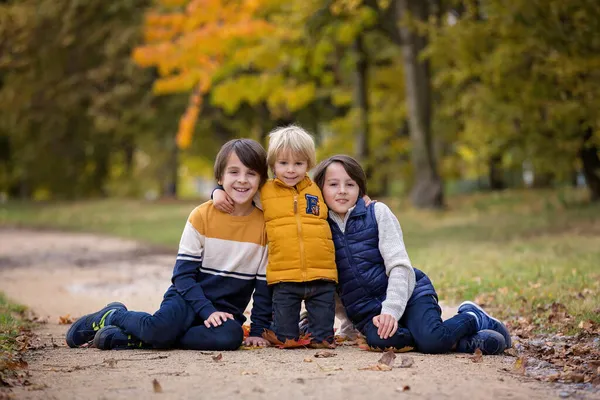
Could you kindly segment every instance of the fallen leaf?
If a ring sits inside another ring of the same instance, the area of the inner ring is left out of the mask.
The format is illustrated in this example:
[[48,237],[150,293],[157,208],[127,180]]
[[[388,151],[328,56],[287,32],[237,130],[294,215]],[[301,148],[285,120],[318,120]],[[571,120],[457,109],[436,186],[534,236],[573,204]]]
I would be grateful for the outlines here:
[[378,361],[378,363],[387,365],[391,367],[396,357],[395,353],[394,352],[390,350],[391,351],[386,351]]
[[266,330],[262,335],[263,338],[270,342],[274,346],[282,349],[289,348],[307,347],[307,346],[311,345],[310,333],[305,335],[300,336],[298,340],[286,339],[285,343],[280,341],[272,330]]
[[583,374],[575,373],[571,373],[567,375],[566,374],[565,378],[570,381],[574,383],[583,383],[584,381],[584,376]]
[[217,362],[221,361],[223,356],[222,357],[222,353],[220,353],[217,355],[212,357],[213,361]]
[[115,367],[117,364],[118,360],[111,358],[110,359],[106,359],[102,362],[106,364],[111,368],[115,368]]
[[508,355],[514,357],[518,357],[518,351],[513,347],[510,348],[505,350],[504,353],[506,355]]
[[242,325],[244,337],[244,339],[248,338],[250,333],[250,326],[246,324]]
[[323,351],[319,351],[316,353],[314,355],[315,358],[326,358],[335,357],[337,354],[333,352],[329,351],[321,350]]
[[361,370],[380,371],[388,371],[392,370],[392,367],[388,365],[377,363],[379,364],[371,365],[366,367],[360,368],[357,369]]
[[258,373],[259,372],[253,371],[242,371],[241,375],[257,375]]
[[153,387],[153,391],[156,393],[162,393],[162,388],[160,384],[156,378],[152,380]]
[[302,361],[309,363],[313,362],[312,358],[308,357],[307,357]]
[[400,368],[407,368],[411,367],[414,363],[414,359],[411,357],[406,356],[402,356],[401,359],[401,360]]
[[477,363],[482,362],[483,358],[482,351],[478,348],[476,348],[474,353],[470,358],[472,362]]
[[522,356],[520,357],[518,357],[513,366],[516,371],[521,374],[525,374],[525,370],[527,362],[527,358]]
[[58,320],[59,325],[73,324],[74,320],[70,315],[71,314],[67,314],[63,316],[59,316],[59,322]]

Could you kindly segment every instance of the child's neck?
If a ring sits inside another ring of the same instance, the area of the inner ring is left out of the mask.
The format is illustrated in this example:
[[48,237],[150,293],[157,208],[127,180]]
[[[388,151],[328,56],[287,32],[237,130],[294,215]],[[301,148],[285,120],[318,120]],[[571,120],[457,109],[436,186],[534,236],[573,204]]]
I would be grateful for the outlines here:
[[254,205],[252,201],[248,202],[250,203],[240,204],[234,204],[234,211],[229,215],[236,216],[246,216],[251,214],[254,209]]

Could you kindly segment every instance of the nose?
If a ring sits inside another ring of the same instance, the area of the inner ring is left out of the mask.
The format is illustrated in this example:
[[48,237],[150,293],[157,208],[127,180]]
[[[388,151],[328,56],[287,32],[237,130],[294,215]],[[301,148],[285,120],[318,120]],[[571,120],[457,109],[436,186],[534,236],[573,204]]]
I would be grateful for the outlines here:
[[345,194],[347,191],[346,185],[342,184],[339,187],[339,193]]
[[239,174],[239,176],[238,181],[244,183],[248,181],[248,177],[247,175],[242,173],[243,174]]

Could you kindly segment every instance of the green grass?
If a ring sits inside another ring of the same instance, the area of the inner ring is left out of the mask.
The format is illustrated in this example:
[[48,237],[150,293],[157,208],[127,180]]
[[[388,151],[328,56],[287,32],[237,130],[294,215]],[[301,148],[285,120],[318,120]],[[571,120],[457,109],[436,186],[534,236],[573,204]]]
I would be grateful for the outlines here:
[[14,350],[16,345],[15,339],[20,333],[22,329],[27,327],[31,324],[23,320],[22,315],[26,309],[24,306],[18,305],[11,302],[0,292],[0,354],[10,352]]
[[153,202],[133,200],[124,200],[110,199],[64,203],[22,203],[10,202],[2,206],[0,210],[0,226],[9,226],[43,228],[54,228],[75,231],[104,233],[117,236],[142,240],[149,243],[168,246],[176,249],[186,220],[189,214],[199,202],[180,201]]
[[[557,191],[511,191],[455,197],[448,199],[448,210],[436,212],[410,209],[397,199],[381,199],[395,211],[402,225],[406,245],[414,266],[423,270],[431,277],[441,298],[452,304],[469,298],[482,302],[497,315],[507,319],[528,318],[541,329],[560,327],[548,323],[548,306],[554,302],[564,304],[573,319],[560,326],[574,330],[580,321],[590,319],[600,323],[600,204],[593,205],[585,202],[585,192],[564,190]],[[189,202],[171,202],[167,203],[124,200],[104,200],[72,203],[37,204],[27,203],[7,203],[0,211],[0,226],[56,227],[70,230],[99,232],[146,241],[175,249],[187,216],[196,204]]]

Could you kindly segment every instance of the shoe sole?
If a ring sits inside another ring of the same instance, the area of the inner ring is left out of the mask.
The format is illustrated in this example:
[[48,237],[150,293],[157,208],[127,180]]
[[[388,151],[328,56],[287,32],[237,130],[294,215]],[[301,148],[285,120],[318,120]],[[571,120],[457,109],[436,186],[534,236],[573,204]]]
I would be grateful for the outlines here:
[[459,309],[465,305],[470,305],[476,308],[486,315],[491,319],[498,323],[506,332],[507,336],[503,338],[505,338],[505,342],[507,338],[508,340],[506,343],[506,349],[511,348],[512,346],[512,341],[510,333],[506,326],[499,320],[495,318],[488,314],[485,310],[475,303],[470,301],[465,301],[459,305],[458,309]]
[[[71,348],[79,348],[84,344],[79,344],[79,345],[74,342],[73,337],[74,333],[79,330],[79,327],[84,323],[84,319],[79,319],[73,323],[67,332],[66,337],[66,341],[67,345]],[[110,308],[121,308],[127,311],[127,307],[123,303],[119,302],[111,302],[102,309],[100,311]],[[95,334],[97,331],[93,333]]]

